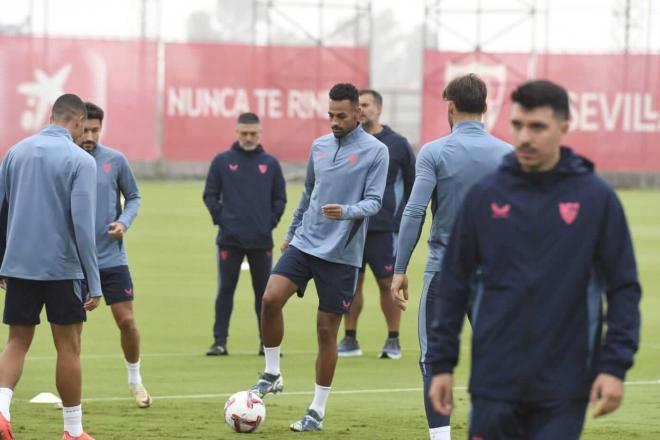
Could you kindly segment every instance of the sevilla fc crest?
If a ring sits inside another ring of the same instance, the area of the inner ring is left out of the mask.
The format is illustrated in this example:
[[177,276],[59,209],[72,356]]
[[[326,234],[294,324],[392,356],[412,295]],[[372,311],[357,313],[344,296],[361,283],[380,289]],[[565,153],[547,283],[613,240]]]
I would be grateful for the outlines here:
[[101,166],[102,170],[107,174],[109,174],[112,169],[112,164],[108,162],[101,164]]
[[576,219],[579,213],[580,206],[580,202],[559,202],[559,210],[561,217],[566,224],[572,224]]
[[268,169],[268,165],[266,164],[260,164],[259,163],[258,168],[261,174],[265,174],[266,173]]

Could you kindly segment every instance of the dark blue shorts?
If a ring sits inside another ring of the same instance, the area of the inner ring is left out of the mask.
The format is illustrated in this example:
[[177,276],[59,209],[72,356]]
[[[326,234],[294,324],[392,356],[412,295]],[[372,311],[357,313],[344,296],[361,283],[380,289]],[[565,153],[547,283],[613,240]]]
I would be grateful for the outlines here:
[[121,302],[129,301],[133,301],[134,297],[133,286],[132,280],[128,266],[123,265],[109,268],[100,269],[100,276],[102,291],[106,304],[110,305]]
[[7,278],[7,289],[5,295],[5,302],[3,322],[8,325],[17,325],[32,326],[40,324],[40,312],[45,305],[48,322],[53,324],[62,325],[76,324],[86,321],[86,314],[84,308],[82,280],[63,280],[47,281],[29,280],[17,278]]
[[293,246],[289,246],[277,263],[272,271],[273,274],[277,274],[285,277],[292,281],[298,288],[298,296],[303,297],[309,279],[314,279],[319,299],[319,310],[330,313],[345,314],[349,313],[355,291],[357,280],[358,268],[350,265],[330,262],[303,252]]
[[360,273],[364,273],[368,263],[375,277],[379,279],[388,278],[393,276],[393,268],[395,259],[394,254],[394,240],[392,232],[382,231],[373,231],[367,233],[364,250],[363,259],[363,265],[360,269]]
[[496,440],[578,440],[583,427],[587,403],[586,399],[581,401],[575,400],[532,402],[515,402],[490,399],[472,395],[472,406],[469,423],[469,439]]

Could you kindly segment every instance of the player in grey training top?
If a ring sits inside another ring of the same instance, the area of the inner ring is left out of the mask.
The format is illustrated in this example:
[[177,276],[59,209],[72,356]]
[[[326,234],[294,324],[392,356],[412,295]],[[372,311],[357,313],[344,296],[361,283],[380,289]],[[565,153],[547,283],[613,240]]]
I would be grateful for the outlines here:
[[[428,291],[429,282],[440,269],[449,234],[457,213],[468,190],[485,175],[495,170],[504,155],[512,151],[510,145],[492,136],[485,131],[481,118],[486,109],[486,84],[473,73],[451,81],[444,90],[443,97],[448,103],[448,119],[452,130],[451,134],[424,145],[417,159],[415,180],[410,198],[404,210],[399,233],[398,248],[391,290],[393,296],[403,310],[408,296],[406,270],[413,250],[419,237],[425,213],[430,199],[435,196],[432,205],[433,220],[428,244],[429,250],[424,277],[419,312],[420,365],[424,380],[424,399],[431,440],[446,440],[450,439],[449,417],[440,416],[434,412],[427,396],[431,378],[426,362],[427,352],[427,333],[432,320],[431,315],[433,298]],[[399,296],[399,290],[403,290],[403,298]]]
[[[140,196],[134,175],[125,156],[120,152],[99,143],[104,115],[103,110],[95,104],[86,102],[87,116],[84,133],[79,142],[80,146],[94,158],[97,168],[96,239],[97,251],[103,295],[112,312],[121,335],[121,343],[128,372],[128,380],[129,390],[138,407],[145,408],[151,405],[152,399],[143,385],[140,370],[140,337],[133,310],[134,293],[124,241],[124,235],[137,215],[140,205]],[[123,209],[120,198],[123,194],[124,200]]]
[[262,304],[262,329],[266,366],[261,378],[252,388],[253,392],[263,395],[283,390],[279,355],[284,329],[282,308],[296,291],[302,295],[309,280],[314,279],[319,299],[316,324],[318,350],[314,398],[305,417],[289,426],[294,431],[320,430],[337,360],[336,338],[342,316],[349,312],[356,285],[358,269],[362,264],[368,217],[377,213],[381,206],[388,170],[388,151],[386,146],[363,130],[358,120],[360,112],[357,88],[350,84],[337,84],[330,91],[329,116],[332,133],[315,140],[311,149],[304,189],[283,246],[283,254],[273,270],[268,282]]
[[[10,149],[0,167],[0,201],[3,206],[3,227],[0,238],[3,245],[0,287],[6,287],[4,321],[10,326],[8,342],[0,358],[0,438],[12,439],[9,409],[14,388],[20,379],[25,357],[32,341],[36,325],[40,323],[40,311],[45,306],[57,353],[56,386],[62,400],[65,435],[88,439],[82,428],[81,391],[80,337],[86,310],[93,310],[98,305],[101,294],[94,233],[96,169],[93,159],[79,148],[72,140],[82,135],[86,114],[84,103],[77,95],[66,94],[58,98],[53,105],[50,123],[38,134],[23,140]],[[91,297],[83,298],[82,280],[86,276]]]

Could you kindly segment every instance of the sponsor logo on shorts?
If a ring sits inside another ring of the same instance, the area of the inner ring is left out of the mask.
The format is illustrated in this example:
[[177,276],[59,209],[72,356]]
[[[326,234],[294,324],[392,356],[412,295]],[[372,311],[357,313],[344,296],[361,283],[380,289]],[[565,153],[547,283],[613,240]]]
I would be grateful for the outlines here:
[[385,271],[388,272],[392,272],[393,270],[393,265],[391,264],[386,264],[384,267]]
[[341,305],[342,309],[347,311],[349,310],[351,305],[351,301],[349,300],[342,300]]
[[133,289],[131,288],[125,288],[124,291],[127,296],[133,296]]
[[228,257],[228,250],[223,249],[223,250],[220,251],[220,257],[222,261],[226,261]]
[[509,203],[505,204],[501,206],[500,206],[493,202],[490,206],[491,208],[492,214],[492,218],[499,219],[505,219],[509,218],[509,214],[511,206]]

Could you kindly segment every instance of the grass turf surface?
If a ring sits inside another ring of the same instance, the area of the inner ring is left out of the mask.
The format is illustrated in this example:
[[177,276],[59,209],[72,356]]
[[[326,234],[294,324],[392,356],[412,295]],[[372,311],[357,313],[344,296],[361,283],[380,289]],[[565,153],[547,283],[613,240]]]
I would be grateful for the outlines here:
[[[242,272],[235,298],[227,357],[207,357],[203,355],[212,340],[211,332],[216,284],[214,230],[201,199],[202,182],[142,182],[143,203],[141,212],[126,238],[136,295],[135,310],[142,336],[142,376],[155,401],[151,409],[139,410],[129,397],[119,339],[110,311],[105,305],[90,314],[83,333],[83,369],[84,427],[98,439],[220,439],[236,437],[223,422],[222,409],[228,394],[252,386],[263,367],[263,358],[257,356],[258,340],[249,272]],[[387,333],[379,307],[376,286],[371,275],[367,275],[365,305],[357,333],[365,356],[339,360],[322,433],[312,433],[312,437],[375,439],[428,439],[418,365],[417,310],[426,250],[428,222],[409,268],[411,301],[402,319],[401,338],[403,358],[398,361],[376,359]],[[623,406],[615,413],[599,420],[587,420],[583,439],[660,439],[660,382],[660,300],[657,294],[660,284],[660,193],[648,191],[621,191],[634,239],[640,274],[644,290],[642,306],[642,344],[633,369],[629,373]],[[264,439],[300,438],[288,430],[289,423],[301,417],[312,399],[316,345],[315,324],[316,297],[312,282],[303,301],[294,296],[285,309],[285,334],[282,363],[285,393],[266,397],[267,417],[264,426],[252,436]],[[39,326],[12,404],[12,423],[18,440],[60,439],[62,429],[61,412],[48,405],[31,404],[27,401],[41,391],[56,392],[54,381],[54,350],[48,325]],[[464,331],[461,362],[456,372],[456,411],[452,421],[453,439],[465,439],[469,401],[466,389],[469,356],[468,335]],[[288,185],[288,208],[274,236],[278,248],[300,195],[301,185]],[[6,339],[7,327],[3,325],[0,337]],[[280,255],[275,249],[274,260]]]

